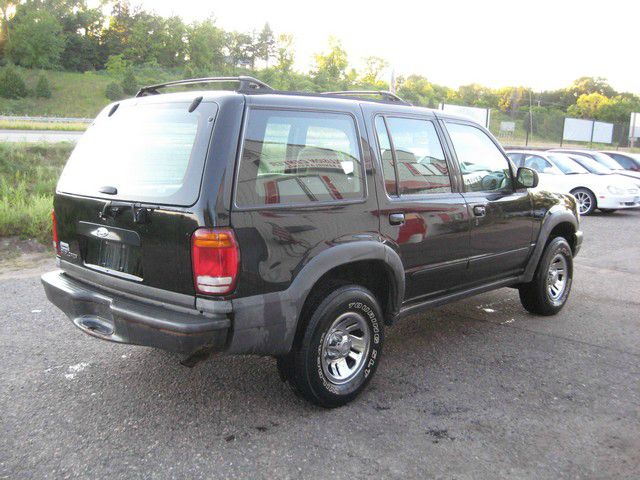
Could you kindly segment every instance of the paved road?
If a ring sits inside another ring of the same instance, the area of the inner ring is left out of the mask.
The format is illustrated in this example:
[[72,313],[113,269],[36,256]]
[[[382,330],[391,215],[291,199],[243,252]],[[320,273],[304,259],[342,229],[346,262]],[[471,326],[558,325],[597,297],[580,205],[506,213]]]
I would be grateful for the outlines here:
[[37,130],[0,130],[0,142],[18,142],[39,143],[43,142],[50,143],[54,143],[66,141],[75,143],[84,132],[74,131]]
[[179,365],[171,355],[149,349],[104,343],[80,333],[46,301],[34,272],[24,272],[15,279],[0,279],[0,427],[0,478],[493,478],[639,478],[640,458],[640,211],[584,218],[585,246],[577,262],[573,295],[566,309],[555,318],[533,317],[520,308],[515,290],[504,289],[434,310],[427,315],[405,320],[388,331],[385,357],[371,386],[355,403],[334,411],[320,410],[294,397],[278,378],[272,358],[218,357],[191,370]]

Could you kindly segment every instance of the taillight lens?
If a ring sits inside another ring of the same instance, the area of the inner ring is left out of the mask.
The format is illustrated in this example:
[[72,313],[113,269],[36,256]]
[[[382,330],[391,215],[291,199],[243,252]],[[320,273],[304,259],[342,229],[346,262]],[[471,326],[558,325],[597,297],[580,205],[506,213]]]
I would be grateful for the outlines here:
[[192,236],[192,264],[195,288],[197,292],[205,294],[227,294],[234,290],[239,269],[240,251],[233,230],[229,229],[210,229],[202,228],[195,231]]
[[52,208],[51,212],[52,226],[53,242],[53,246],[54,250],[58,253],[60,252],[58,236],[57,227],[57,223],[55,213],[55,212]]

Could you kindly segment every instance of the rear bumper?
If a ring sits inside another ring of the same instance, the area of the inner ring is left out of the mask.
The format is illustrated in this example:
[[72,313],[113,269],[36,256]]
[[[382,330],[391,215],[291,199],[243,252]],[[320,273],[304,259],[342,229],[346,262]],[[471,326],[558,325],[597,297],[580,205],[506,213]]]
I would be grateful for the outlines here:
[[119,295],[73,278],[59,270],[43,275],[41,279],[48,299],[65,313],[79,329],[92,336],[109,341],[154,347],[178,353],[192,354],[201,351],[219,351],[224,349],[227,344],[232,322],[226,313],[208,313],[197,310],[139,298],[129,295]]

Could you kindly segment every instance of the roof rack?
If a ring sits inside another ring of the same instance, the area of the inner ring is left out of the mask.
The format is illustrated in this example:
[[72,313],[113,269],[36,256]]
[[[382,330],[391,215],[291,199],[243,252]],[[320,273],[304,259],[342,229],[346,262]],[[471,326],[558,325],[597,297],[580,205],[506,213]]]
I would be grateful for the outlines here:
[[191,85],[205,83],[214,83],[239,82],[239,88],[235,91],[274,91],[274,89],[267,84],[255,78],[248,76],[235,76],[233,77],[210,77],[187,79],[174,81],[153,85],[143,87],[137,92],[136,97],[159,94],[158,89],[175,86],[184,85]]
[[385,100],[394,103],[398,103],[403,105],[412,106],[412,104],[406,101],[397,95],[389,91],[363,90],[354,90],[352,91],[345,91],[323,92],[320,94],[325,95],[348,96],[371,96],[376,95],[380,96]]

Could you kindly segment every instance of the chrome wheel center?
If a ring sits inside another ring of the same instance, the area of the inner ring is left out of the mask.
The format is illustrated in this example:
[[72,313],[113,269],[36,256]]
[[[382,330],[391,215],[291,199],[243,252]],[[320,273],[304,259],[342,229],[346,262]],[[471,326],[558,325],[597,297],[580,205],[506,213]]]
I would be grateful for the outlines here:
[[354,312],[348,312],[341,315],[334,321],[324,339],[321,350],[321,362],[323,373],[330,382],[336,384],[344,384],[357,375],[363,367],[369,351],[371,336],[370,326],[361,314]]
[[556,301],[560,299],[566,290],[567,283],[568,267],[567,262],[564,256],[560,254],[556,254],[551,261],[547,276],[547,291],[549,296],[552,301]]

